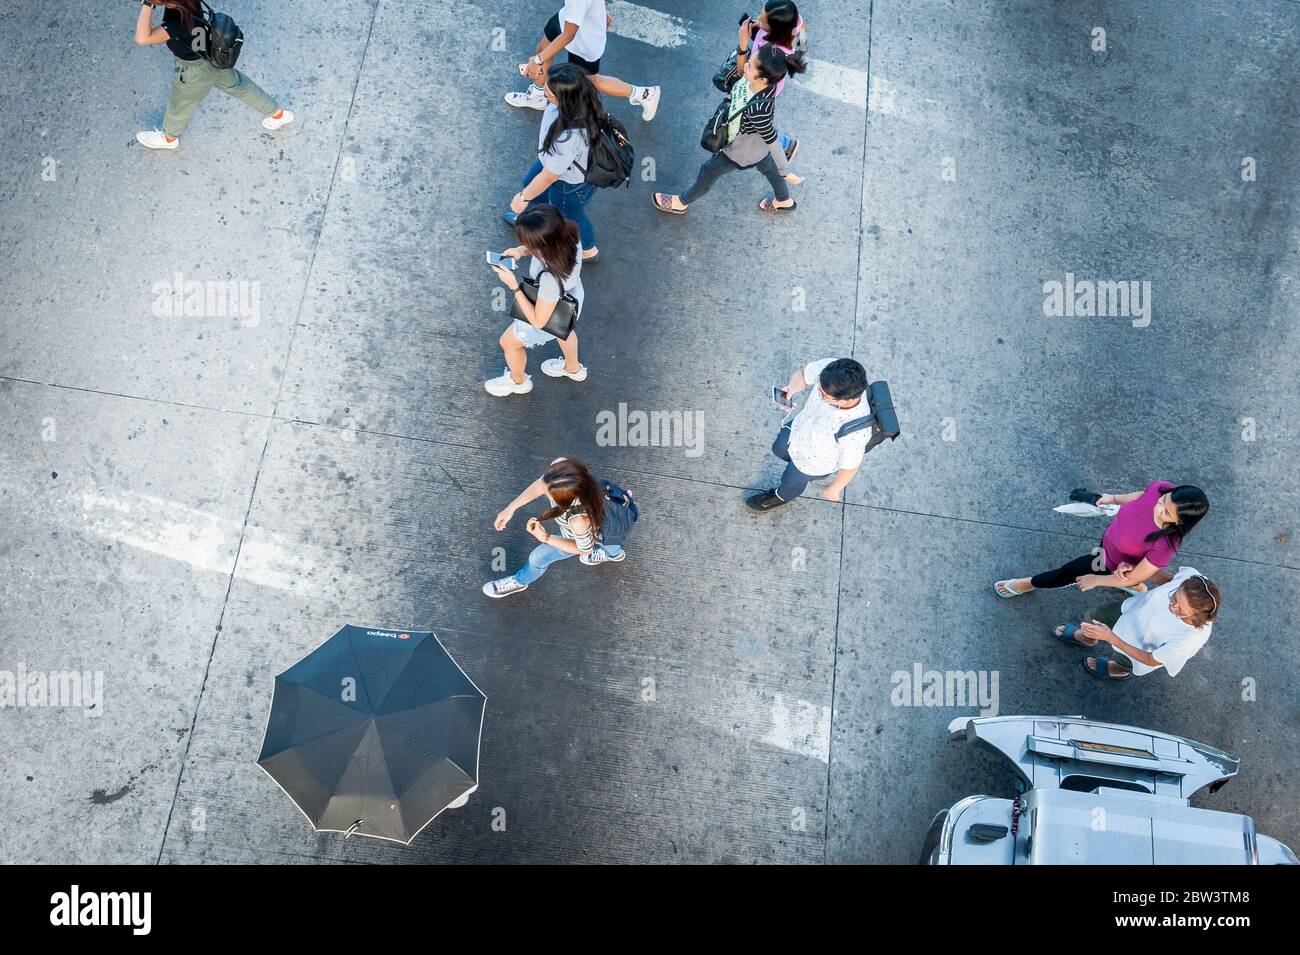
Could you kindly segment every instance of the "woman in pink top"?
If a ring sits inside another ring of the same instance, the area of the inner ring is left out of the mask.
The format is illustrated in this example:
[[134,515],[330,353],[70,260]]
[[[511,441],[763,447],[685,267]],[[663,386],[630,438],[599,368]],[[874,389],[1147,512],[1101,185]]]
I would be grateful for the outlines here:
[[1103,494],[1095,501],[1098,505],[1119,504],[1119,509],[1103,536],[1100,547],[1057,568],[1031,577],[998,581],[994,588],[999,597],[1012,598],[1039,589],[1054,589],[1077,583],[1082,592],[1098,587],[1116,587],[1136,593],[1145,590],[1145,583],[1170,562],[1187,535],[1208,511],[1208,498],[1199,487],[1157,481],[1150,484],[1142,491],[1121,495]]
[[[805,25],[793,0],[767,0],[757,21],[747,20],[741,24],[738,69],[743,72],[745,55],[756,55],[763,46],[770,44],[780,49],[789,56],[805,45]],[[779,142],[787,157],[787,162],[793,162],[799,146],[798,140],[778,131]],[[783,77],[775,86],[775,95],[780,96],[786,81]]]

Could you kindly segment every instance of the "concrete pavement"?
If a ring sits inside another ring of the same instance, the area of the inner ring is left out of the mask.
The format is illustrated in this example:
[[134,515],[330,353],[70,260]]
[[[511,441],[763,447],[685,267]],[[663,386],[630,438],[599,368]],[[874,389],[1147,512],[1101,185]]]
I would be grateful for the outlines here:
[[[654,212],[649,192],[683,190],[706,155],[694,144],[716,97],[708,78],[733,40],[738,9],[669,0],[616,6],[605,71],[665,89],[659,117],[645,125],[621,102],[646,177],[591,204],[604,261],[586,271],[585,384],[543,378],[526,398],[489,399],[480,383],[502,367],[486,250],[509,240],[497,215],[531,161],[537,118],[500,102],[551,9],[524,2],[305,1],[292,18],[254,0],[225,3],[250,39],[240,65],[300,117],[271,136],[242,105],[212,96],[174,154],[146,153],[132,134],[160,120],[169,55],[130,44],[134,3],[108,17],[75,0],[47,17],[0,12],[0,53],[18,76],[0,92],[0,299],[4,347],[0,354],[0,670],[87,670],[104,674],[102,716],[56,707],[0,710],[0,859],[79,862],[508,861],[913,862],[931,815],[968,793],[1010,791],[993,761],[944,741],[945,723],[978,707],[896,707],[893,674],[922,668],[998,673],[999,712],[1073,712],[1188,735],[1241,756],[1241,777],[1199,804],[1253,814],[1261,831],[1299,845],[1295,603],[1300,594],[1296,509],[1296,82],[1300,4],[1175,3],[807,2],[813,71],[781,96],[778,124],[801,139],[797,214],[768,219],[752,208],[766,186],[757,174],[730,176],[681,219]],[[255,763],[274,677],[346,622],[434,629],[488,697],[479,792],[405,848],[314,832]],[[1103,525],[1051,512],[1073,486],[1130,491],[1157,477],[1203,485],[1214,508],[1179,556],[1221,584],[1226,607],[1209,646],[1180,673],[1114,687],[1088,680],[1046,630],[1099,602],[1073,591],[998,602],[990,583],[1088,551]],[[745,513],[740,500],[779,471],[766,449],[780,418],[766,395],[798,362],[848,352],[892,385],[905,436],[871,454],[844,507],[814,497],[762,518]],[[520,597],[488,602],[478,585],[528,554],[522,523],[497,535],[491,517],[557,454],[579,455],[637,494],[644,513],[621,566],[560,565]],[[1067,277],[1151,283],[1151,318],[1044,316],[1044,284]],[[701,448],[602,445],[596,416],[627,409],[701,414]],[[235,282],[243,308],[195,316],[159,315],[160,287]]]

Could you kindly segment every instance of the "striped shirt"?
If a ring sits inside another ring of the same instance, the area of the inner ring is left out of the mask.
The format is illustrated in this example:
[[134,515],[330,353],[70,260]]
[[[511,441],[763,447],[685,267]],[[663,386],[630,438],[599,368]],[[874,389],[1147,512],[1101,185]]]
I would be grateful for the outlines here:
[[777,134],[774,125],[775,96],[769,87],[752,98],[747,105],[741,117],[740,134],[748,133],[760,136],[765,143],[771,144],[777,140]]
[[[574,541],[580,553],[585,554],[592,552],[595,547],[595,530],[585,512],[579,505],[571,508],[554,518],[561,531],[561,536]],[[580,516],[587,518],[588,529],[582,533],[575,532],[570,523],[573,519]],[[552,465],[564,460],[564,458],[558,458],[551,461]]]
[[563,537],[574,541],[579,551],[584,554],[592,552],[595,546],[595,533],[588,518],[588,529],[580,533],[574,531],[570,523],[573,518],[581,516],[587,518],[586,512],[579,508],[572,508],[563,514],[559,515],[555,519]]

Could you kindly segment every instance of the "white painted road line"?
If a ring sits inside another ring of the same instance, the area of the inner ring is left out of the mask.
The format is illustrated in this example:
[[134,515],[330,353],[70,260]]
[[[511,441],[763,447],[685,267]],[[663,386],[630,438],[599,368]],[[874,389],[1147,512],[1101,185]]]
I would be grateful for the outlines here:
[[[674,48],[684,46],[694,34],[690,23],[684,19],[624,0],[607,0],[607,9],[613,19],[611,33],[661,48]],[[793,80],[800,88],[859,109],[868,107],[867,76],[865,72],[809,57],[809,72]],[[881,112],[894,112],[892,93],[879,96],[873,88],[871,99],[871,110]],[[730,49],[730,37],[721,37],[717,39],[719,64]]]
[[[860,109],[866,108],[868,103],[866,72],[840,66],[826,61],[808,58],[809,70],[804,75],[793,77],[793,81],[800,88]],[[892,112],[892,108],[881,111]],[[875,97],[873,92],[873,110]]]
[[623,0],[607,0],[607,11],[613,20],[610,31],[620,36],[663,48],[679,47],[686,44],[690,31],[688,23],[683,19]]
[[816,759],[823,763],[829,763],[831,724],[831,707],[796,698],[786,699],[781,693],[775,693],[769,712],[771,724],[768,734],[763,738],[762,742],[788,752]]

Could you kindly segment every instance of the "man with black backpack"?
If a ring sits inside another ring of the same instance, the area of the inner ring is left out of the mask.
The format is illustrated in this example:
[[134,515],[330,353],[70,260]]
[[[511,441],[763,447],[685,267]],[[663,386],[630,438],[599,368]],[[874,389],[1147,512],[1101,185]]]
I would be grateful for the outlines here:
[[[268,131],[274,131],[294,121],[294,114],[283,109],[253,81],[234,67],[243,45],[243,33],[232,18],[213,9],[201,0],[143,0],[137,20],[134,38],[137,45],[156,45],[165,43],[175,58],[175,74],[162,129],[137,132],[137,141],[150,149],[173,150],[179,147],[179,138],[198,106],[214,87],[248,105],[263,115],[262,127]],[[152,26],[153,7],[164,7],[161,26]]]
[[[773,398],[788,415],[772,447],[773,454],[788,464],[777,487],[748,497],[745,504],[753,511],[766,512],[800,497],[811,481],[835,475],[822,493],[825,500],[841,501],[844,490],[857,474],[866,452],[887,438],[894,439],[900,433],[886,382],[869,383],[863,365],[851,358],[816,360],[793,372],[785,386],[773,388]],[[793,396],[815,383],[813,390],[801,411],[790,420]]]

